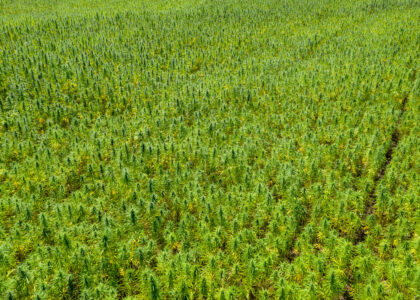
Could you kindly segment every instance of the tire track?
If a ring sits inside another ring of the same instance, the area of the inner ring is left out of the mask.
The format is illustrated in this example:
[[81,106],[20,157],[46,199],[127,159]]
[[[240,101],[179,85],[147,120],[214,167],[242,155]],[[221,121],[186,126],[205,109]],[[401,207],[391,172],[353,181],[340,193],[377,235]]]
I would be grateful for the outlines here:
[[[382,179],[386,172],[388,166],[392,160],[395,148],[397,147],[401,138],[401,134],[399,129],[403,116],[403,115],[406,110],[406,105],[408,98],[406,95],[402,102],[399,115],[395,126],[391,135],[391,140],[385,155],[385,158],[382,164],[379,168],[374,178],[373,182],[373,186],[370,191],[367,197],[367,202],[365,205],[363,223],[365,223],[367,218],[374,213],[374,207],[377,201],[376,193],[379,181]],[[359,244],[360,242],[364,242],[367,236],[364,231],[361,231],[360,237],[355,241],[355,245]]]

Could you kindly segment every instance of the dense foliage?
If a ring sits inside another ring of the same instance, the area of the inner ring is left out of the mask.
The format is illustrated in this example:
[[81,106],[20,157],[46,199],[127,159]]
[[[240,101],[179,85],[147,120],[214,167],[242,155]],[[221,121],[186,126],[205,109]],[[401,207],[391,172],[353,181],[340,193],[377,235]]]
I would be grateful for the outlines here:
[[9,299],[230,299],[411,299],[419,295],[420,278],[419,197],[420,1],[411,0],[337,1],[328,0],[198,1],[124,1],[0,0],[0,294]]

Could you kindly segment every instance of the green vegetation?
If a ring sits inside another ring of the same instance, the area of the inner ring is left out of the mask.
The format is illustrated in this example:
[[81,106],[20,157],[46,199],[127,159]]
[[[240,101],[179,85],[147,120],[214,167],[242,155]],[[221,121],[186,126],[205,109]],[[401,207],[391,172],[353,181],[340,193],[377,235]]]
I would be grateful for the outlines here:
[[419,297],[420,275],[419,198],[420,54],[420,2],[415,0],[296,1],[284,0],[174,1],[0,0],[0,295],[7,299],[408,299]]

